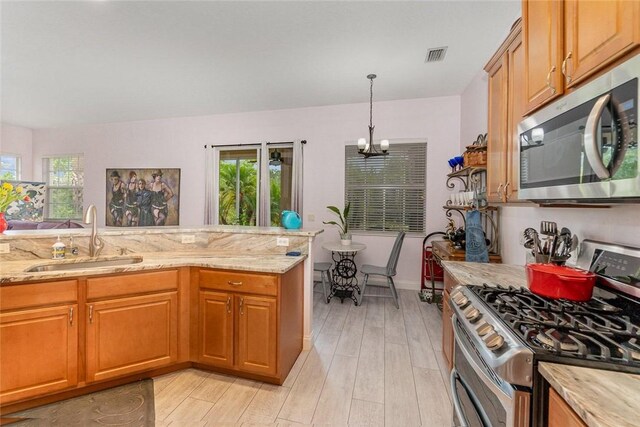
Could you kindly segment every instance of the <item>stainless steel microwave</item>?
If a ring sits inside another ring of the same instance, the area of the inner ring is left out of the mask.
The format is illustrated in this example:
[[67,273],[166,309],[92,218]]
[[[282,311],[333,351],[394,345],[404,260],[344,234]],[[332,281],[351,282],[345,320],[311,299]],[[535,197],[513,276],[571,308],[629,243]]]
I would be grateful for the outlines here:
[[607,203],[630,202],[640,203],[640,166],[638,146],[638,114],[640,63],[640,54],[636,56],[530,116],[519,124],[518,133],[519,198],[538,202],[583,203]]

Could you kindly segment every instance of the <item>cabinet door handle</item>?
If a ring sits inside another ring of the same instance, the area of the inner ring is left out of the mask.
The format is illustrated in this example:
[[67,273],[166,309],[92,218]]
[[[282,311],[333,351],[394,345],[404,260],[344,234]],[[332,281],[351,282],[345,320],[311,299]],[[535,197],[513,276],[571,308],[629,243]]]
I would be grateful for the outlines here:
[[502,193],[501,190],[503,186],[502,182],[498,187],[497,190],[497,194],[499,199],[503,198],[502,197]]
[[556,67],[554,66],[552,66],[552,67],[547,75],[546,82],[547,85],[550,90],[551,88],[551,91],[552,95],[556,93],[556,88],[551,85],[551,75],[556,71]]
[[89,321],[92,325],[93,321],[93,307],[91,304],[89,307]]
[[235,282],[230,280],[226,283],[228,283],[228,285],[235,286],[240,286],[244,283],[241,281]]
[[226,305],[227,309],[227,313],[231,313],[231,297],[228,297],[227,300]]
[[505,197],[507,201],[510,199],[510,192],[508,192],[508,187],[510,186],[510,182],[507,182],[504,187]]
[[239,306],[240,310],[240,314],[243,315],[243,312],[244,298],[242,297],[241,296]]
[[74,309],[75,308],[71,307],[69,309],[69,324],[72,325],[73,325],[73,319]]
[[564,76],[565,76],[567,84],[568,82],[569,84],[572,80],[572,79],[571,75],[568,74],[566,70],[567,61],[572,57],[572,52],[569,52],[563,61],[561,68],[561,71]]

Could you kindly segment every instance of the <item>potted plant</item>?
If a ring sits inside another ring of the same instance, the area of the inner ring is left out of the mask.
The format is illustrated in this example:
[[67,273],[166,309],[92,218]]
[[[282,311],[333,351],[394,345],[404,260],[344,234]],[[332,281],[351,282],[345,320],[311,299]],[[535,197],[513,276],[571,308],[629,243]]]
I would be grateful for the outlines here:
[[327,208],[338,216],[340,222],[332,221],[325,221],[322,223],[338,226],[342,245],[351,245],[351,235],[349,232],[348,221],[348,217],[350,209],[350,203],[349,201],[341,213],[340,209],[335,206],[327,206]]

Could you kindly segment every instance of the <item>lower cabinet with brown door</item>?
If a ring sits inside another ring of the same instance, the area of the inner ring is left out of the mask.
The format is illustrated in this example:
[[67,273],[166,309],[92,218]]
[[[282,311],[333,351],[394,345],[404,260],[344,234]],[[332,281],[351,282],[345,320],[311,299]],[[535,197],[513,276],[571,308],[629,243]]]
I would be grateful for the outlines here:
[[242,371],[271,376],[276,375],[277,367],[277,345],[278,341],[277,330],[277,301],[275,297],[267,297],[247,295],[237,295],[239,312],[238,321],[238,355],[237,362],[238,368]]
[[190,267],[77,278],[65,280],[0,285],[0,415],[82,394],[87,390],[96,390],[192,365],[279,384],[283,382],[302,350],[303,336],[303,263],[283,274],[230,271]]
[[283,275],[273,274],[236,272],[206,269],[194,269],[192,282],[199,292],[199,301],[197,317],[197,359],[198,363],[280,384],[283,382],[302,349],[303,317],[302,282],[303,267],[301,263]]
[[451,308],[450,294],[453,288],[454,288],[459,284],[445,268],[444,273],[443,311],[442,323],[443,321],[442,342],[442,350],[449,369],[450,371],[453,366],[454,334],[453,330],[452,319],[453,312]]
[[86,382],[100,381],[170,365],[177,361],[178,343],[178,270],[167,270],[87,279],[86,328]]
[[199,333],[197,338],[198,348],[197,362],[205,364],[225,368],[233,368],[234,340],[234,295],[228,292],[200,291],[199,306],[199,317],[198,321]]
[[64,281],[0,287],[0,406],[5,404],[75,387],[78,382],[78,326],[77,281],[72,279]]
[[548,427],[585,427],[587,426],[577,414],[573,410],[565,400],[551,387],[549,390],[548,417]]

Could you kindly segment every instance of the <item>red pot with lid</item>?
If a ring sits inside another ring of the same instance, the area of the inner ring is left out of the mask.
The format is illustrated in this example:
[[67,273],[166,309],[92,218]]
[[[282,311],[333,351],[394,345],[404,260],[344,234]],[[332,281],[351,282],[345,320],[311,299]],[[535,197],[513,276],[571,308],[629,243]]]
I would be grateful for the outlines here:
[[591,299],[596,279],[595,273],[564,266],[559,266],[552,264],[528,264],[526,267],[528,286],[531,292],[546,297],[554,299],[564,299],[581,302]]

